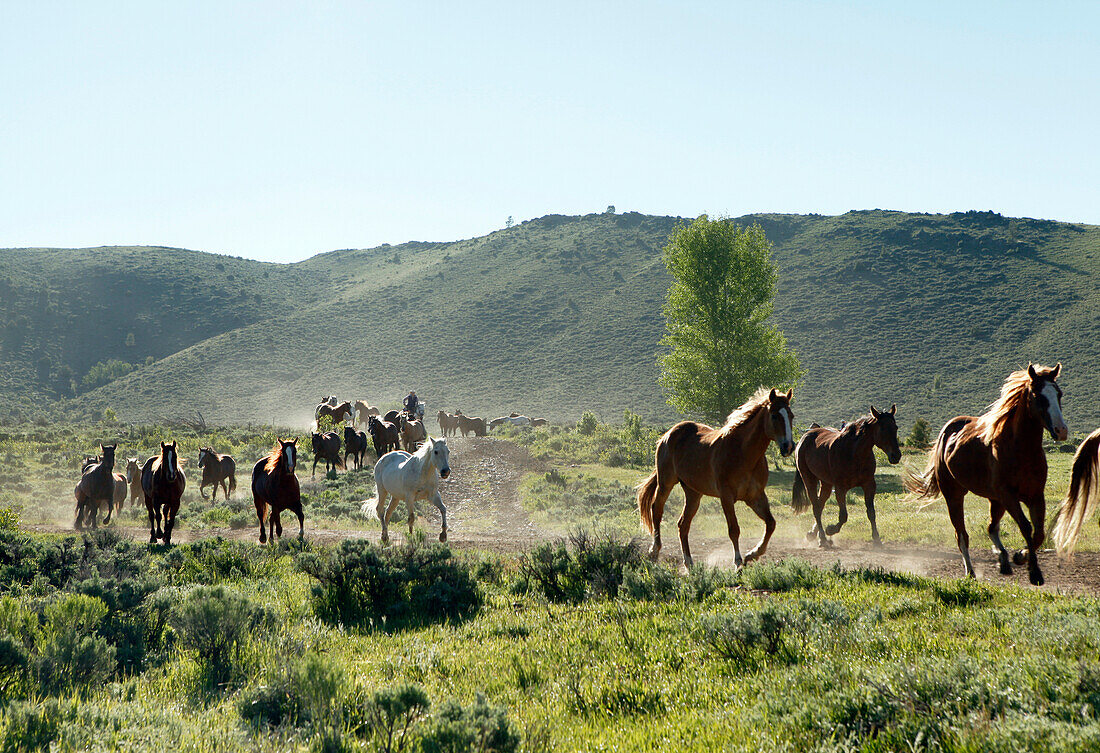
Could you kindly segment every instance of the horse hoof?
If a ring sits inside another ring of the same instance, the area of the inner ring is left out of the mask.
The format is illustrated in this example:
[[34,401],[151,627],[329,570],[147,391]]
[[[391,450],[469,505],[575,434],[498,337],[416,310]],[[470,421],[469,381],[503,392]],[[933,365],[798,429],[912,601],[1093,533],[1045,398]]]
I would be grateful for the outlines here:
[[880,550],[884,548],[884,546],[881,540],[876,538],[872,543],[872,547],[877,550]]
[[1006,559],[1000,563],[1000,573],[1003,575],[1012,575],[1013,571],[1012,567]]
[[1032,585],[1037,586],[1042,586],[1045,582],[1041,571],[1037,570],[1029,571],[1029,579]]
[[827,526],[825,531],[826,535],[831,536],[836,535],[841,529],[841,525],[835,525],[831,526]]
[[820,549],[831,549],[835,548],[834,543],[828,538],[819,540],[818,544]]
[[1018,550],[1013,553],[1012,560],[1013,558],[1013,563],[1019,566],[1025,564],[1027,561],[1027,555],[1025,551],[1021,550]]
[[441,543],[447,541],[447,532],[445,531],[441,531],[439,535],[439,540]]

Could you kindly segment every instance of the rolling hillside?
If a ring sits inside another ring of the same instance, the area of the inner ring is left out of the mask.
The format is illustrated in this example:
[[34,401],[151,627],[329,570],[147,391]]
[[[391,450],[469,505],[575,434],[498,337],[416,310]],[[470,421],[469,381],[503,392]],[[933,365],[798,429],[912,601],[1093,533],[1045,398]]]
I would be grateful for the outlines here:
[[[628,407],[654,422],[674,419],[655,382],[657,342],[664,330],[660,306],[668,281],[659,253],[678,218],[626,215],[548,216],[475,239],[331,252],[294,265],[275,265],[175,249],[0,250],[0,313],[6,326],[0,361],[0,388],[10,401],[57,400],[57,369],[68,365],[79,379],[97,361],[114,358],[141,365],[135,371],[71,401],[72,410],[110,406],[123,418],[138,420],[196,408],[215,421],[308,422],[317,399],[329,392],[393,404],[408,388],[415,388],[433,411],[443,406],[489,415],[512,408],[557,419],[575,419],[586,407],[613,421]],[[1099,323],[1100,228],[974,212],[934,215],[871,210],[837,216],[757,215],[739,221],[760,221],[774,245],[781,278],[775,316],[809,372],[794,403],[798,420],[838,421],[866,410],[867,402],[898,403],[903,427],[919,414],[936,423],[956,413],[977,411],[993,399],[1007,371],[1030,360],[1065,364],[1066,416],[1076,431],[1100,424],[1100,361],[1095,352]]]

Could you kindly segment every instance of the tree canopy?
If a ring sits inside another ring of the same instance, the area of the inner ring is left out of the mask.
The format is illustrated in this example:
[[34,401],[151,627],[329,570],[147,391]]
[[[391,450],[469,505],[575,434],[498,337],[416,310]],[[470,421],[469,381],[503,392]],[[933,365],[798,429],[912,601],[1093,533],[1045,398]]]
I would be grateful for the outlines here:
[[660,357],[661,374],[658,380],[668,393],[668,402],[682,412],[698,414],[718,423],[748,399],[759,386],[788,387],[798,383],[804,372],[794,352],[789,349],[782,333],[769,323],[778,273],[771,259],[771,246],[758,223],[745,228],[725,219],[711,219],[704,214],[688,225],[677,226],[664,250],[664,261],[673,278],[664,307],[667,333],[660,342],[670,350]]

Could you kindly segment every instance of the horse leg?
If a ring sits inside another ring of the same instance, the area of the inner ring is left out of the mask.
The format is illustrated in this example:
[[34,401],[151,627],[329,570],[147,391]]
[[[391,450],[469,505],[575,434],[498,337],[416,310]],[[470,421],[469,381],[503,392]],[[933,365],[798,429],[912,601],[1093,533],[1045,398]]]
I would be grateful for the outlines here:
[[[206,495],[204,490],[206,485],[204,481],[203,483],[200,483],[199,489],[201,497],[204,501],[208,499]],[[213,494],[216,495],[217,486],[216,485]]]
[[257,498],[255,500],[255,504],[259,525],[259,539],[261,544],[265,544],[267,540],[265,514],[267,506],[266,503]]
[[681,482],[681,486],[685,495],[685,506],[677,524],[685,567],[691,569],[693,562],[688,542],[688,535],[691,523],[699,508],[702,495]]
[[146,499],[146,503],[150,528],[150,538],[149,543],[152,544],[156,543],[158,537],[157,536],[155,522],[153,505]]
[[431,497],[431,502],[439,509],[442,519],[441,530],[439,537],[440,542],[446,542],[448,529],[447,520],[447,509],[437,489]]
[[300,499],[292,509],[295,514],[299,522],[299,539],[304,539],[304,517],[303,510]]
[[848,515],[846,503],[846,496],[848,489],[838,485],[835,489],[836,498],[838,503],[839,511],[838,522],[834,525],[826,527],[825,533],[829,536],[833,536],[839,532],[848,519]]
[[316,468],[319,458],[316,456],[314,458],[311,474],[311,478],[315,478],[315,474]]
[[965,575],[971,578],[976,577],[969,551],[969,536],[966,529],[963,504],[965,490],[959,488],[948,492],[944,492],[950,520],[956,532],[957,545],[963,557]]
[[723,494],[720,499],[721,504],[727,523],[727,530],[729,538],[733,544],[735,553],[734,564],[736,569],[741,569],[745,563],[740,550],[739,543],[740,528],[737,520],[735,506],[736,498],[731,495]]
[[107,514],[103,521],[103,525],[105,526],[109,525],[114,509],[113,500],[113,496],[107,500]]
[[164,542],[166,546],[171,546],[171,536],[175,521],[176,512],[178,512],[178,502],[174,505],[170,502],[164,506]]
[[872,479],[863,485],[863,489],[865,505],[867,516],[871,526],[873,547],[877,548],[882,548],[882,543],[877,526],[874,502],[875,495],[877,488],[877,484],[872,476]]
[[[384,536],[387,532],[388,521],[392,515],[401,500],[398,497],[391,495],[390,502],[384,513],[385,521],[383,530]],[[389,540],[388,538],[384,538],[383,541]]]
[[282,508],[275,507],[273,510],[273,522],[275,530],[275,533],[280,539],[282,534],[281,515]]
[[657,560],[662,547],[660,527],[666,502],[676,482],[667,483],[667,478],[663,481],[660,473],[658,471],[657,486],[651,506],[651,518],[653,526],[653,536],[648,555],[653,562]]
[[[832,485],[822,481],[820,489],[820,493],[816,494],[811,493],[812,507],[815,523],[809,534],[816,534],[818,544],[820,548],[829,548],[833,543],[827,538],[826,529],[822,521],[822,516],[824,509],[826,503],[832,493],[833,489]],[[810,492],[809,486],[807,483],[807,491]]]
[[[1024,513],[1018,499],[1014,498],[1007,498],[1004,502],[1006,510],[1016,521],[1027,547],[1027,551],[1020,551],[1014,559],[1021,565],[1025,560],[1028,564],[1029,580],[1032,585],[1038,586],[1043,584],[1044,580],[1037,561],[1037,544],[1041,542],[1044,535],[1042,527],[1042,513],[1039,518],[1034,530],[1032,524]],[[1028,507],[1035,512],[1038,505],[1031,503]],[[1045,509],[1045,501],[1041,503]]]
[[386,503],[388,495],[380,483],[376,483],[376,495],[377,501],[375,509],[375,515],[380,522],[382,527],[382,534],[381,541],[384,543],[388,541],[388,512]]
[[993,545],[993,552],[998,555],[1001,574],[1010,576],[1013,572],[1009,553],[1002,542],[1000,534],[1000,523],[1005,511],[1004,505],[998,500],[990,499],[990,522],[987,530]]
[[406,498],[407,514],[410,540],[411,539],[416,518],[415,509],[415,494],[411,494]]
[[164,535],[162,527],[162,504],[158,502],[154,504],[156,516],[156,523],[157,539],[163,539]]
[[757,499],[748,501],[748,505],[763,521],[765,525],[765,531],[759,543],[745,555],[744,561],[746,564],[761,557],[765,553],[776,526],[776,522],[770,509],[770,505],[766,494],[762,492]]

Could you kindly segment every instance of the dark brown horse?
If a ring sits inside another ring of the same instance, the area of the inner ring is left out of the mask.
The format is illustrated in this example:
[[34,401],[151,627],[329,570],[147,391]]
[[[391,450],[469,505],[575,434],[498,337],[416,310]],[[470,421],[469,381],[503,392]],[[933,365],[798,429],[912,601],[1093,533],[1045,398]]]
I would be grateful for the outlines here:
[[388,412],[382,416],[383,420],[398,426],[400,417],[404,412],[400,410],[395,409]]
[[[932,499],[943,494],[963,558],[966,576],[974,577],[964,516],[963,500],[967,492],[989,499],[991,521],[987,530],[997,552],[1002,574],[1012,574],[1009,555],[1000,538],[1000,522],[1006,510],[1017,523],[1027,547],[1012,558],[1017,565],[1028,564],[1030,583],[1042,586],[1043,577],[1037,561],[1037,552],[1044,539],[1046,460],[1042,445],[1044,427],[1057,440],[1064,440],[1069,434],[1061,410],[1061,390],[1056,381],[1061,367],[1059,363],[1054,369],[1032,365],[1009,375],[1002,387],[1000,398],[980,417],[960,416],[950,420],[942,429],[930,453],[928,465],[922,474],[907,473],[905,483],[916,499]],[[1024,513],[1021,504],[1027,505],[1031,520]]]
[[337,468],[345,468],[340,453],[340,437],[334,432],[326,432],[322,434],[311,432],[311,445],[314,456],[313,467],[311,477],[315,476],[316,466],[319,461],[325,461],[326,474],[331,470]]
[[[735,566],[740,567],[764,554],[776,524],[765,493],[768,475],[765,452],[769,443],[775,440],[783,456],[789,455],[795,447],[792,436],[793,416],[790,407],[792,393],[782,394],[761,388],[749,401],[729,415],[725,424],[717,429],[691,421],[679,422],[657,441],[655,457],[656,470],[637,487],[637,500],[642,521],[653,536],[650,556],[656,559],[661,549],[660,525],[667,498],[677,484],[681,485],[686,497],[685,509],[677,523],[685,566],[693,565],[687,538],[690,525],[704,495],[720,498],[735,553]],[[740,531],[735,510],[736,500],[743,500],[765,522],[765,532],[759,544],[742,557],[739,546]]]
[[379,458],[388,452],[400,449],[400,433],[398,428],[394,423],[370,415],[368,419],[368,430],[372,438],[376,454]]
[[216,493],[219,487],[223,490],[224,499],[229,500],[229,495],[236,489],[235,468],[235,461],[231,456],[219,454],[208,448],[200,448],[199,453],[198,464],[202,471],[202,478],[199,489],[202,498],[207,499],[203,488],[210,485],[214,487],[210,500],[216,500]]
[[101,505],[106,505],[107,515],[104,520],[104,525],[109,523],[114,506],[116,489],[115,484],[116,480],[113,474],[116,445],[101,445],[102,460],[84,459],[81,478],[74,490],[76,505],[74,528],[79,529],[86,527],[97,528],[97,517]]
[[344,450],[343,461],[346,468],[349,454],[353,457],[355,464],[355,468],[361,468],[363,459],[369,447],[367,437],[364,432],[356,431],[352,426],[345,426],[344,431]]
[[488,433],[486,419],[479,417],[469,417],[460,414],[458,417],[458,429],[465,438],[471,431],[475,436],[482,437]]
[[1081,528],[1087,518],[1091,517],[1100,498],[1100,483],[1098,483],[1098,466],[1100,466],[1100,428],[1088,436],[1078,447],[1073,460],[1070,483],[1066,496],[1061,505],[1052,533],[1055,544],[1060,552],[1071,553],[1075,549]]
[[[830,546],[831,542],[825,537],[837,534],[847,520],[846,493],[853,488],[862,488],[867,515],[871,525],[873,543],[876,547],[881,546],[874,505],[876,462],[874,448],[882,449],[891,464],[900,462],[901,453],[897,438],[896,404],[888,411],[878,411],[872,404],[870,414],[838,430],[824,427],[812,428],[802,435],[795,449],[796,475],[792,493],[792,506],[797,513],[812,505],[815,522],[807,537],[816,537],[820,547]],[[833,489],[839,506],[838,524],[824,528],[820,515]]]
[[150,543],[154,543],[161,538],[167,546],[171,544],[171,535],[186,484],[184,474],[179,467],[176,442],[166,443],[162,441],[160,454],[149,458],[142,467],[141,481],[150,524]]
[[[282,534],[280,514],[283,510],[290,510],[298,517],[300,529],[299,537],[304,537],[304,517],[301,501],[299,484],[295,474],[297,437],[292,440],[278,439],[270,454],[256,463],[253,470],[251,486],[259,522],[260,544]],[[264,529],[267,522],[270,532]]]

